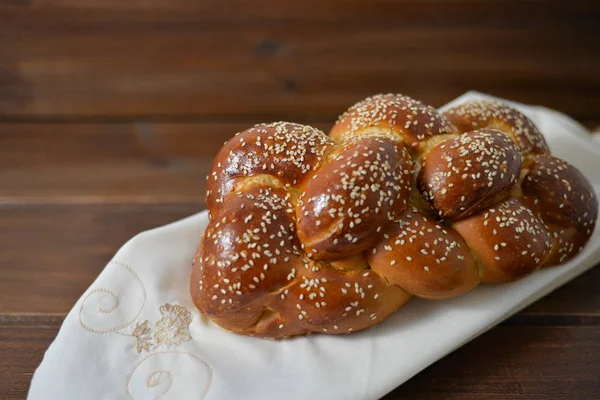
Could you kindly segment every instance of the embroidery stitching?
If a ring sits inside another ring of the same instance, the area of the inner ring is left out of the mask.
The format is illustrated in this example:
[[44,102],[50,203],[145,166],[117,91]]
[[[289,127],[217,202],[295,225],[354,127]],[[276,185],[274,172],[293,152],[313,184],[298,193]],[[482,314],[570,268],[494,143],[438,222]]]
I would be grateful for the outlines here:
[[[145,305],[147,297],[146,293],[146,289],[142,281],[136,272],[131,267],[124,263],[112,259],[107,265],[114,264],[120,266],[130,273],[137,281],[141,285],[143,296],[142,303],[138,312],[133,318],[118,326],[108,329],[96,329],[86,324],[83,320],[83,312],[87,301],[93,296],[99,294],[103,294],[98,300],[98,309],[100,313],[109,314],[115,311],[120,306],[119,296],[109,289],[101,288],[92,290],[86,295],[82,301],[79,313],[79,321],[81,326],[88,331],[98,334],[105,334],[118,332],[134,323],[140,316]],[[104,309],[100,303],[107,295],[111,296],[115,301],[116,305],[108,309]]]
[[141,323],[137,323],[135,328],[131,335],[136,338],[136,349],[138,353],[145,351],[150,351],[151,347],[166,346],[178,346],[184,342],[191,340],[191,335],[189,329],[192,319],[192,315],[185,307],[178,305],[167,304],[161,305],[160,310],[162,317],[154,323],[154,333],[148,325],[148,319]]
[[[200,399],[205,399],[211,388],[214,377],[214,370],[207,362],[195,355],[188,352],[165,351],[163,352],[157,352],[150,355],[145,358],[136,365],[130,374],[126,383],[126,389],[127,393],[132,400],[136,398],[132,392],[132,388],[131,386],[134,376],[140,367],[151,358],[167,354],[182,355],[186,355],[199,362],[205,367],[208,373],[208,377],[204,391],[201,395]],[[146,387],[150,389],[157,387],[165,375],[169,379],[169,383],[167,387],[164,391],[154,398],[158,399],[163,397],[170,391],[172,390],[174,382],[174,375],[169,371],[161,370],[151,372],[146,379]],[[193,376],[189,374],[185,376]],[[148,396],[143,397],[148,399]]]
[[151,330],[148,326],[148,320],[146,320],[141,324],[137,322],[135,328],[131,335],[136,338],[136,349],[139,354],[143,351],[149,351],[149,349],[152,344],[152,339],[150,335]]
[[[107,289],[101,289],[97,289],[98,294],[99,293],[105,293],[105,295],[99,298],[98,303],[98,311],[105,314],[109,314],[116,310],[118,308],[120,304],[118,295],[117,295],[113,292]],[[101,303],[102,301],[106,296],[107,295],[111,295],[115,302],[115,305],[110,308],[107,309],[103,307]]]
[[[100,334],[112,333],[136,338],[136,353],[148,352],[160,346],[178,346],[192,339],[189,328],[192,321],[192,315],[189,310],[182,306],[166,303],[159,307],[161,317],[153,323],[154,331],[147,318],[142,323],[138,320],[145,307],[147,298],[147,291],[140,277],[128,264],[112,259],[107,265],[114,264],[122,268],[132,275],[141,287],[142,299],[140,309],[134,317],[119,325],[111,328],[105,329],[94,328],[84,321],[84,312],[89,313],[94,311],[86,306],[92,297],[96,297],[97,305],[97,312],[101,314],[110,314],[114,312],[120,307],[121,303],[119,295],[113,291],[105,288],[97,288],[92,290],[83,298],[79,312],[79,321],[82,328],[93,333]],[[212,385],[214,373],[213,368],[206,362],[197,356],[187,352],[162,351],[152,353],[137,364],[129,375],[126,385],[126,390],[130,398],[134,398],[131,388],[131,382],[138,368],[148,360],[153,357],[167,354],[186,355],[199,362],[205,367],[208,374],[207,381],[201,399],[206,397]],[[167,387],[160,393],[155,393],[155,399],[161,398],[173,389],[174,381],[174,374],[167,370],[156,370],[149,374],[145,381],[145,387],[149,389],[156,389],[168,379]],[[122,331],[134,323],[136,324],[131,333],[126,333]],[[110,307],[106,307],[106,298],[114,302]]]
[[189,326],[192,320],[191,313],[183,307],[178,305],[165,304],[159,308],[163,317],[154,324],[156,329],[153,335],[157,345],[172,345],[177,346],[186,341],[190,340],[191,336],[189,330]]

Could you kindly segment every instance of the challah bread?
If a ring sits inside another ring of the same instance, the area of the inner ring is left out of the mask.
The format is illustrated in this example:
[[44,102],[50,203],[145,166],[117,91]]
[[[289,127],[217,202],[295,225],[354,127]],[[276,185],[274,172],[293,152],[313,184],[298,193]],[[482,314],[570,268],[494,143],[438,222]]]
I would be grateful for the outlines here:
[[235,332],[269,338],[278,338],[315,332],[338,334],[361,330],[380,322],[403,305],[413,295],[428,299],[442,299],[460,295],[482,283],[513,282],[543,266],[562,263],[578,253],[591,236],[597,216],[598,201],[587,179],[571,165],[551,156],[542,135],[528,118],[502,103],[480,101],[466,103],[442,113],[406,96],[389,94],[370,97],[349,108],[338,120],[328,136],[315,128],[286,122],[260,124],[236,135],[218,152],[208,177],[207,200],[210,222],[202,238],[192,269],[191,292],[195,305],[218,325]]

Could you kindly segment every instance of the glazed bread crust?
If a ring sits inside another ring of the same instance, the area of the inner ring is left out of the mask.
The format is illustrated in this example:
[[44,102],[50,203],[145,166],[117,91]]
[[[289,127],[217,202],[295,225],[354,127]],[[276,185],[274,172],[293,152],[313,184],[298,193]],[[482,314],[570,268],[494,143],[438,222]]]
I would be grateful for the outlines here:
[[192,268],[191,293],[197,308],[219,325],[234,332],[270,338],[279,338],[316,332],[337,334],[363,330],[387,318],[414,295],[425,299],[445,299],[462,294],[482,283],[503,283],[519,279],[544,266],[557,265],[575,256],[589,240],[597,218],[598,203],[590,183],[575,167],[552,156],[541,133],[528,118],[503,103],[482,101],[464,103],[441,114],[433,108],[403,95],[387,94],[370,97],[349,108],[336,122],[329,135],[309,126],[285,122],[258,125],[239,133],[225,144],[216,157],[208,177],[207,200],[210,222],[203,236]]

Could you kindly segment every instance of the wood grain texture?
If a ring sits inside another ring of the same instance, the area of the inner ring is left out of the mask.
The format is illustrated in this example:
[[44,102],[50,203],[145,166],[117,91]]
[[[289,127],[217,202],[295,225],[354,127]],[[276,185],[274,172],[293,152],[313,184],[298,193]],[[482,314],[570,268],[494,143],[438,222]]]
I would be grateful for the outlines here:
[[45,205],[0,206],[0,314],[56,313],[65,314],[95,279],[117,250],[128,240],[139,232],[177,220],[200,210],[197,204],[127,205],[114,204],[109,207],[98,205]]
[[437,106],[472,88],[528,103],[541,103],[583,119],[596,114],[600,106],[600,27],[597,22],[600,12],[598,5],[588,1],[425,1],[350,1],[236,2],[200,1],[105,2],[85,0],[56,2],[9,2],[0,8],[3,27],[0,31],[0,114],[6,119],[43,118],[129,118],[195,116],[269,116],[281,118],[333,118],[358,99],[380,92],[402,92]]
[[385,397],[386,400],[415,400],[419,399],[438,400],[468,399],[529,400],[571,400],[594,399],[600,397],[600,382],[597,375],[598,369],[600,327],[508,327],[502,326],[496,328],[431,366]]
[[7,203],[39,202],[70,203],[100,203],[104,202],[137,203],[169,203],[185,201],[202,204],[205,190],[205,177],[212,161],[212,156],[223,142],[214,129],[189,135],[181,141],[177,130],[169,129],[166,137],[154,127],[148,127],[143,124],[0,124],[0,201]]
[[0,398],[5,400],[22,399],[26,398],[32,376],[35,369],[41,361],[44,353],[58,332],[57,326],[8,326],[0,325],[0,359],[3,360],[0,364]]

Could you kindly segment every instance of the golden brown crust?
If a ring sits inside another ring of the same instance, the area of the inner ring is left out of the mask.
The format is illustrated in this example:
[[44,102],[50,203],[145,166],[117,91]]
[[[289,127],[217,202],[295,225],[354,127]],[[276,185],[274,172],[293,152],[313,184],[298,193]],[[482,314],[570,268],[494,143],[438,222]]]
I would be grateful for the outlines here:
[[354,105],[338,120],[328,137],[315,128],[284,122],[258,125],[239,134],[225,144],[214,161],[207,188],[207,203],[211,217],[193,265],[190,290],[195,305],[221,327],[235,332],[269,338],[278,338],[317,332],[332,334],[355,332],[384,320],[414,295],[429,299],[442,299],[459,295],[481,283],[503,283],[524,277],[542,266],[563,262],[578,253],[591,236],[597,216],[597,200],[589,182],[573,166],[550,156],[545,141],[531,121],[514,109],[497,102],[472,102],[453,108],[442,115],[430,107],[402,95],[376,95]]
[[374,272],[366,269],[342,271],[310,259],[301,253],[297,239],[290,230],[293,226],[293,213],[285,191],[257,186],[242,194],[231,194],[218,217],[210,222],[196,257],[192,274],[191,294],[197,307],[219,325],[235,332],[272,338],[291,336],[316,331],[335,333],[347,333],[364,329],[387,317],[410,298],[410,294],[398,287],[387,282]]
[[484,129],[470,132],[442,143],[434,148],[427,154],[420,171],[418,182],[425,198],[431,202],[441,218],[450,219],[462,218],[480,211],[506,197],[519,177],[521,169],[521,156],[514,142],[502,132],[490,129]]
[[387,137],[359,137],[351,139],[343,146],[330,154],[329,158],[309,180],[299,199],[297,207],[297,231],[305,251],[314,259],[337,259],[357,254],[365,250],[378,240],[385,224],[406,207],[412,176],[412,160],[404,145]]
[[456,133],[456,129],[435,109],[407,96],[396,94],[380,94],[365,99],[355,104],[342,114],[330,132],[330,137],[337,139],[342,139],[371,132],[381,132],[390,134],[401,138],[409,147],[417,149],[420,143],[436,135],[450,135]]
[[388,227],[383,238],[368,254],[368,261],[372,269],[379,274],[400,287],[417,296],[432,299],[439,299],[457,296],[475,287],[479,282],[479,273],[469,249],[461,237],[457,233],[420,213],[416,208],[411,207],[404,212]]
[[525,206],[517,199],[511,198],[465,219],[455,222],[452,226],[462,237],[470,248],[478,263],[482,282],[487,283],[499,283],[512,281],[523,277],[531,273],[541,266],[548,258],[552,244],[550,234],[542,221],[536,217],[530,209]]
[[386,318],[404,304],[410,298],[409,294],[397,286],[387,283],[376,273],[372,270],[339,272],[324,265],[317,267],[311,266],[307,268],[302,268],[293,284],[286,288],[280,296],[275,298],[271,306],[278,314],[288,316],[287,320],[293,323],[301,323],[307,330],[334,334],[349,333],[367,328]]
[[548,153],[549,149],[544,138],[532,121],[518,111],[504,103],[497,101],[477,100],[463,103],[456,107],[451,108],[443,113],[450,123],[457,127],[461,133],[468,132],[477,129],[490,128],[497,129],[510,135],[524,155],[531,153]]
[[554,241],[552,255],[547,263],[548,266],[565,262],[581,251],[593,232],[598,215],[598,202],[591,184],[587,180],[576,168],[564,161],[548,155],[538,155],[532,159],[533,164],[522,183],[523,200],[551,229]]
[[317,129],[309,126],[285,122],[278,122],[269,124],[259,124],[237,134],[223,146],[215,158],[210,172],[207,178],[207,207],[211,215],[216,214],[220,208],[225,196],[233,190],[237,179],[251,176],[264,175],[272,177],[282,185],[287,187],[296,186],[303,180],[307,173],[318,166],[324,154],[328,153],[334,143],[324,133]]
[[292,206],[289,202],[289,195],[282,189],[256,186],[243,193],[231,194],[218,216],[209,223],[203,238],[200,254],[198,285],[203,294],[200,300],[202,310],[210,316],[234,312],[246,307],[257,301],[262,303],[265,293],[273,293],[288,283],[290,275],[303,264],[303,256],[295,231],[295,226]]

